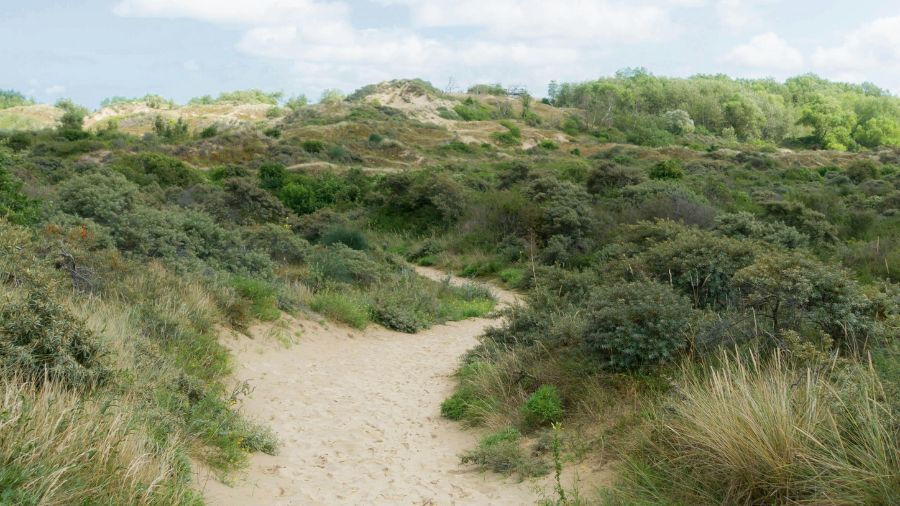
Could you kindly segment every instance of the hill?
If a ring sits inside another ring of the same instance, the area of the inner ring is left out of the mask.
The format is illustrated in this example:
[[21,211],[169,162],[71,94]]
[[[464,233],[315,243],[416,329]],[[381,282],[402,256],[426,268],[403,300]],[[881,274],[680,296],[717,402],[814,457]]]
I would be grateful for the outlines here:
[[[274,498],[282,491],[301,501],[522,501],[535,483],[551,504],[900,503],[897,420],[900,394],[900,150],[894,141],[897,100],[874,87],[841,85],[804,76],[786,83],[734,80],[722,76],[668,79],[631,71],[593,82],[559,85],[545,102],[490,84],[449,95],[420,80],[398,80],[365,87],[346,97],[331,92],[316,104],[253,90],[203,97],[181,106],[156,97],[113,99],[93,114],[67,101],[55,107],[18,103],[0,114],[0,274],[0,398],[0,490],[11,503],[197,504],[207,499],[238,502],[256,483],[241,480],[242,469]],[[416,476],[407,461],[420,449],[433,455]],[[197,470],[235,488],[202,485]],[[496,309],[498,296],[523,303]],[[514,486],[504,476],[530,480]]]

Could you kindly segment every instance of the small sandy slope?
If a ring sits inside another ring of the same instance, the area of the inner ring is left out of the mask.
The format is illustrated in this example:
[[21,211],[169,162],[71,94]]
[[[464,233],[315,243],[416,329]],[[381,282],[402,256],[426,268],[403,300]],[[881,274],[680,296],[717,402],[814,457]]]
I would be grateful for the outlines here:
[[[412,336],[373,326],[361,333],[343,327],[287,318],[287,334],[300,333],[289,348],[261,335],[253,339],[242,337],[227,340],[236,357],[236,377],[254,389],[243,405],[244,412],[275,429],[281,443],[278,456],[252,455],[249,468],[231,488],[205,473],[198,478],[208,503],[215,505],[403,504],[424,505],[478,504],[503,505],[533,504],[539,497],[538,489],[546,489],[549,482],[520,482],[460,465],[458,454],[474,446],[480,433],[462,429],[460,424],[441,419],[439,405],[453,390],[452,374],[462,354],[477,343],[477,337],[496,320],[478,318],[437,326]],[[495,290],[502,303],[515,301],[512,293]],[[433,269],[420,269],[419,274],[438,279],[444,276]],[[257,328],[258,334],[265,334],[267,329]]]

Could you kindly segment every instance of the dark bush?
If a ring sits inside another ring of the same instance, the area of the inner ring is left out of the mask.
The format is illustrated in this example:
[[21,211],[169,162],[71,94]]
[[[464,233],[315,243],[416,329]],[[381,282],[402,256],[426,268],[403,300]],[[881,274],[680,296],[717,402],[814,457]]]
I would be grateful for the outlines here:
[[21,375],[23,380],[40,383],[46,378],[71,388],[88,387],[104,382],[108,376],[108,370],[103,364],[103,357],[106,353],[99,340],[85,325],[62,306],[54,301],[44,292],[36,290],[30,292],[24,301],[6,302],[0,308],[0,363],[6,376]]
[[756,253],[754,246],[751,242],[717,236],[713,233],[690,229],[666,241],[657,243],[639,257],[649,273],[660,282],[668,283],[690,297],[695,306],[723,308],[734,304],[738,297],[733,282],[733,278],[735,273],[752,262]]
[[9,174],[6,169],[0,166],[0,216],[15,224],[32,224],[37,220],[40,208],[39,202],[24,195],[21,190],[22,183]]
[[858,184],[864,181],[877,178],[879,174],[879,167],[873,160],[857,160],[850,164],[846,170],[846,174],[853,182]]
[[227,220],[236,224],[275,223],[283,223],[290,214],[289,210],[284,206],[280,200],[268,192],[258,187],[252,180],[245,178],[234,178],[226,180],[224,187],[226,194],[224,201]]
[[735,282],[743,295],[745,303],[756,310],[762,321],[767,322],[772,335],[778,335],[783,330],[794,330],[807,337],[822,331],[840,343],[854,345],[862,342],[870,336],[873,323],[870,314],[871,304],[856,282],[841,270],[825,264],[800,252],[784,252],[773,251],[757,258],[754,263],[738,271],[735,276]]
[[249,248],[267,253],[273,261],[286,263],[300,263],[305,261],[309,253],[310,244],[283,225],[266,224],[256,227],[245,227],[241,232],[244,242]]
[[62,183],[59,187],[59,194],[60,206],[63,211],[80,216],[93,219],[102,224],[109,224],[117,221],[134,207],[139,187],[118,173],[103,172],[105,173],[91,173],[74,177]]
[[599,288],[591,297],[587,311],[587,327],[584,337],[585,348],[596,357],[603,368],[614,370],[630,370],[671,362],[679,351],[685,348],[687,341],[686,335],[693,313],[690,303],[686,297],[676,293],[668,285],[652,282],[633,282]]
[[368,249],[368,242],[364,234],[358,229],[342,227],[334,227],[325,232],[321,239],[323,245],[343,244],[355,250],[364,250]]
[[589,173],[587,181],[587,191],[593,194],[606,194],[623,187],[637,184],[645,180],[645,176],[643,172],[638,169],[626,166],[622,166],[610,161],[603,161],[596,168]]
[[113,166],[130,180],[142,186],[157,182],[161,187],[176,186],[184,187],[201,182],[204,178],[198,171],[189,167],[179,159],[158,153],[145,152],[133,155],[128,155],[116,161]]
[[681,160],[677,159],[669,159],[657,163],[650,169],[650,177],[653,179],[681,179],[684,175],[683,166]]

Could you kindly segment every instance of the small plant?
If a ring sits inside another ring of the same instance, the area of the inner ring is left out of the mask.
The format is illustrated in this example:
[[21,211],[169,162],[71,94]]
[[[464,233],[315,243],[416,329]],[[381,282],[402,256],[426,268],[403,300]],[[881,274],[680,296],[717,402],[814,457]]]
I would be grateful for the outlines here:
[[302,146],[303,150],[311,154],[317,154],[323,152],[325,149],[325,145],[323,141],[319,140],[307,140],[302,142]]
[[461,457],[462,464],[471,463],[478,465],[482,470],[491,470],[495,472],[506,474],[517,473],[522,480],[526,477],[539,476],[546,474],[548,470],[546,464],[538,459],[525,454],[520,443],[522,435],[518,430],[512,427],[507,427],[495,433],[487,435],[481,439],[477,448],[465,453]]
[[670,159],[668,160],[660,161],[651,168],[650,173],[650,177],[653,179],[681,179],[684,175],[681,159]]
[[510,121],[501,121],[500,124],[507,129],[503,132],[494,132],[491,137],[499,144],[506,146],[513,146],[518,145],[521,141],[521,132],[520,128]]
[[523,416],[526,426],[531,427],[537,427],[558,422],[562,419],[565,414],[561,397],[557,387],[550,385],[543,385],[528,397],[522,408]]
[[550,151],[554,151],[559,149],[559,145],[553,141],[548,139],[544,139],[538,143],[538,147],[542,149]]
[[237,292],[243,297],[249,300],[251,304],[250,309],[254,317],[265,321],[269,321],[278,319],[280,315],[277,305],[277,300],[274,287],[263,280],[239,277],[234,280],[233,284]]
[[351,294],[342,293],[329,290],[315,294],[310,303],[311,309],[327,317],[346,324],[357,329],[363,329],[369,324],[369,311],[367,305]]
[[462,392],[457,391],[450,397],[443,401],[440,408],[442,416],[451,420],[459,421],[463,419],[466,413],[467,403],[468,401]]
[[215,124],[205,127],[200,133],[200,138],[205,139],[209,139],[215,137],[218,133],[218,128]]

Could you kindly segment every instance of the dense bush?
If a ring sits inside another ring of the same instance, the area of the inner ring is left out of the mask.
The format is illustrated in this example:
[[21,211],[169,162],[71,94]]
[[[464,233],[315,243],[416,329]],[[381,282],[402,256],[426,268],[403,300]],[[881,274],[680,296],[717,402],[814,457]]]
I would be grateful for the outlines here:
[[785,253],[771,252],[766,255],[760,256],[751,264],[736,273],[735,282],[741,291],[746,303],[757,311],[760,316],[769,322],[772,335],[778,335],[782,329],[799,330],[803,336],[815,338],[815,332],[823,332],[839,342],[855,346],[871,335],[873,322],[869,316],[870,302],[856,283],[840,270],[822,263],[800,252]]
[[629,370],[671,362],[679,351],[684,349],[688,342],[688,333],[693,313],[689,301],[665,285],[652,282],[632,282],[610,287],[601,287],[592,295],[587,308],[587,328],[584,335],[584,345],[599,361],[601,367],[613,370]]
[[522,408],[524,421],[525,425],[529,427],[538,427],[561,421],[565,413],[561,397],[558,389],[551,385],[542,385],[534,392],[529,396]]
[[637,184],[641,182],[645,179],[644,173],[638,169],[621,165],[608,161],[604,161],[591,171],[586,182],[588,191],[593,194],[607,194],[620,188]]
[[670,159],[656,163],[651,169],[649,174],[652,179],[681,179],[684,174],[682,163],[679,159]]
[[428,226],[448,227],[462,216],[466,199],[461,185],[447,175],[439,173],[423,173],[407,173],[390,174],[380,182],[374,201],[381,206],[384,213],[404,221],[407,227]]
[[686,230],[673,238],[654,245],[640,256],[640,260],[650,274],[660,282],[669,284],[691,298],[696,307],[712,307],[722,308],[735,304],[738,298],[733,280],[735,273],[752,262],[756,254],[756,249],[752,243],[718,236],[714,234],[697,230]]
[[21,190],[23,184],[11,176],[2,165],[2,153],[0,153],[0,216],[15,224],[29,224],[36,221],[40,207],[40,203],[23,194]]
[[161,187],[177,186],[184,187],[200,182],[203,178],[196,170],[189,167],[181,160],[166,155],[148,152],[132,155],[128,155],[116,161],[113,167],[132,181],[142,186],[157,182]]
[[87,218],[91,218],[102,224],[109,224],[117,221],[134,207],[138,192],[138,186],[119,174],[106,172],[94,172],[66,180],[59,187],[60,206],[63,211]]
[[0,310],[0,364],[6,377],[17,375],[26,380],[40,385],[45,379],[70,388],[94,386],[106,380],[109,373],[103,358],[107,352],[102,346],[98,337],[86,327],[84,323],[70,313],[46,294],[36,290],[30,292],[23,301],[4,301]]

